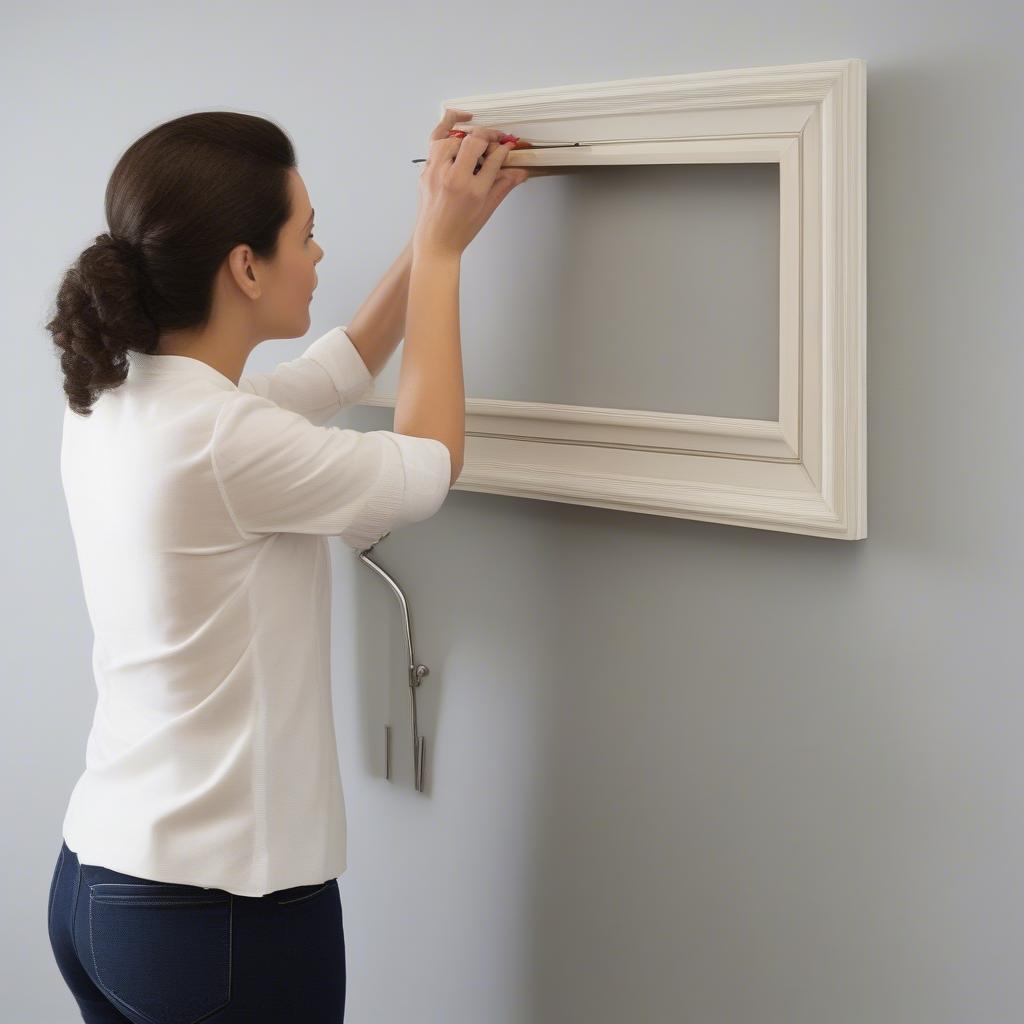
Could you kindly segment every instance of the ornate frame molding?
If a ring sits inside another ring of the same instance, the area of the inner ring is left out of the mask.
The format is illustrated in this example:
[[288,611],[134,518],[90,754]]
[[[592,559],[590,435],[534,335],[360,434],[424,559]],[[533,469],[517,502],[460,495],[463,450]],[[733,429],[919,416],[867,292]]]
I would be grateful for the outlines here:
[[[597,164],[776,162],[780,168],[779,421],[769,421],[527,402],[467,398],[467,455],[456,488],[582,504],[846,540],[866,538],[866,62],[849,60],[630,79],[451,98],[439,106],[473,111],[472,125],[497,126],[538,143],[579,139],[580,147],[512,151],[507,165],[560,168]],[[365,404],[394,405],[395,398],[381,396]]]

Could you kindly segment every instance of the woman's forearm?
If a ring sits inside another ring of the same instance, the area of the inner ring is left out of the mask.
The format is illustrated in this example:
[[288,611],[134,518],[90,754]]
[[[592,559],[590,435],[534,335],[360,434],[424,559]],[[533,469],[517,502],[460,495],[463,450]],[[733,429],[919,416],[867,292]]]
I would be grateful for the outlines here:
[[453,485],[462,469],[465,438],[465,401],[459,317],[459,296],[461,253],[425,249],[412,251],[403,351],[394,417],[394,431],[401,433],[438,439],[447,446],[451,454]]
[[412,240],[410,240],[400,254],[359,308],[347,326],[346,331],[372,375],[377,376],[388,362],[406,332],[406,313],[412,257]]

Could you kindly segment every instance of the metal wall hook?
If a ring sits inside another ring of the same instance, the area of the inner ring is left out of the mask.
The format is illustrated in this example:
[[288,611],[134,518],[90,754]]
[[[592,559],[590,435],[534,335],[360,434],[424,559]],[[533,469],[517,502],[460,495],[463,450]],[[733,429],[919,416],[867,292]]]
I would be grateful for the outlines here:
[[[425,738],[419,734],[416,694],[423,677],[430,672],[426,665],[416,663],[414,658],[411,619],[407,601],[404,594],[393,578],[379,565],[370,558],[369,554],[379,542],[389,536],[390,531],[369,547],[357,553],[359,558],[382,577],[388,584],[400,603],[404,617],[406,642],[408,658],[409,683],[412,703],[412,734],[416,791],[423,792],[424,786],[424,772]],[[386,779],[391,780],[391,727],[389,723],[385,728]]]

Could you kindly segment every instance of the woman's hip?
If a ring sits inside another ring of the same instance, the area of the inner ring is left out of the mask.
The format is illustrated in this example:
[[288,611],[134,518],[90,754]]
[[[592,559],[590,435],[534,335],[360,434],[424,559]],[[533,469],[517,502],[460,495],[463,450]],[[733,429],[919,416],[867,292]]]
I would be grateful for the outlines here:
[[238,1021],[258,1022],[291,1019],[335,1024],[343,1019],[345,992],[345,954],[342,910],[337,879],[284,889],[257,897],[244,897],[222,889],[156,881],[81,862],[65,842],[58,857],[50,887],[48,917],[51,941],[61,972],[82,1009],[93,1008],[100,994],[121,1017],[84,1017],[88,1020],[127,1020],[145,1024],[187,1024]]

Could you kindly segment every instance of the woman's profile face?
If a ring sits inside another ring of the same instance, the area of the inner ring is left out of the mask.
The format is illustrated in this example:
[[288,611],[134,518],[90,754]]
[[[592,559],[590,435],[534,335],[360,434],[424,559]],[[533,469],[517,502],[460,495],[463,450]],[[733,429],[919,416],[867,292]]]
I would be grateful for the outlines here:
[[318,282],[316,265],[323,256],[323,251],[313,237],[314,226],[311,217],[313,209],[301,176],[295,168],[289,171],[289,186],[292,208],[291,216],[280,229],[276,257],[265,266],[261,279],[262,291],[260,302],[265,336],[282,338],[302,336],[310,326],[310,307],[313,292]]

